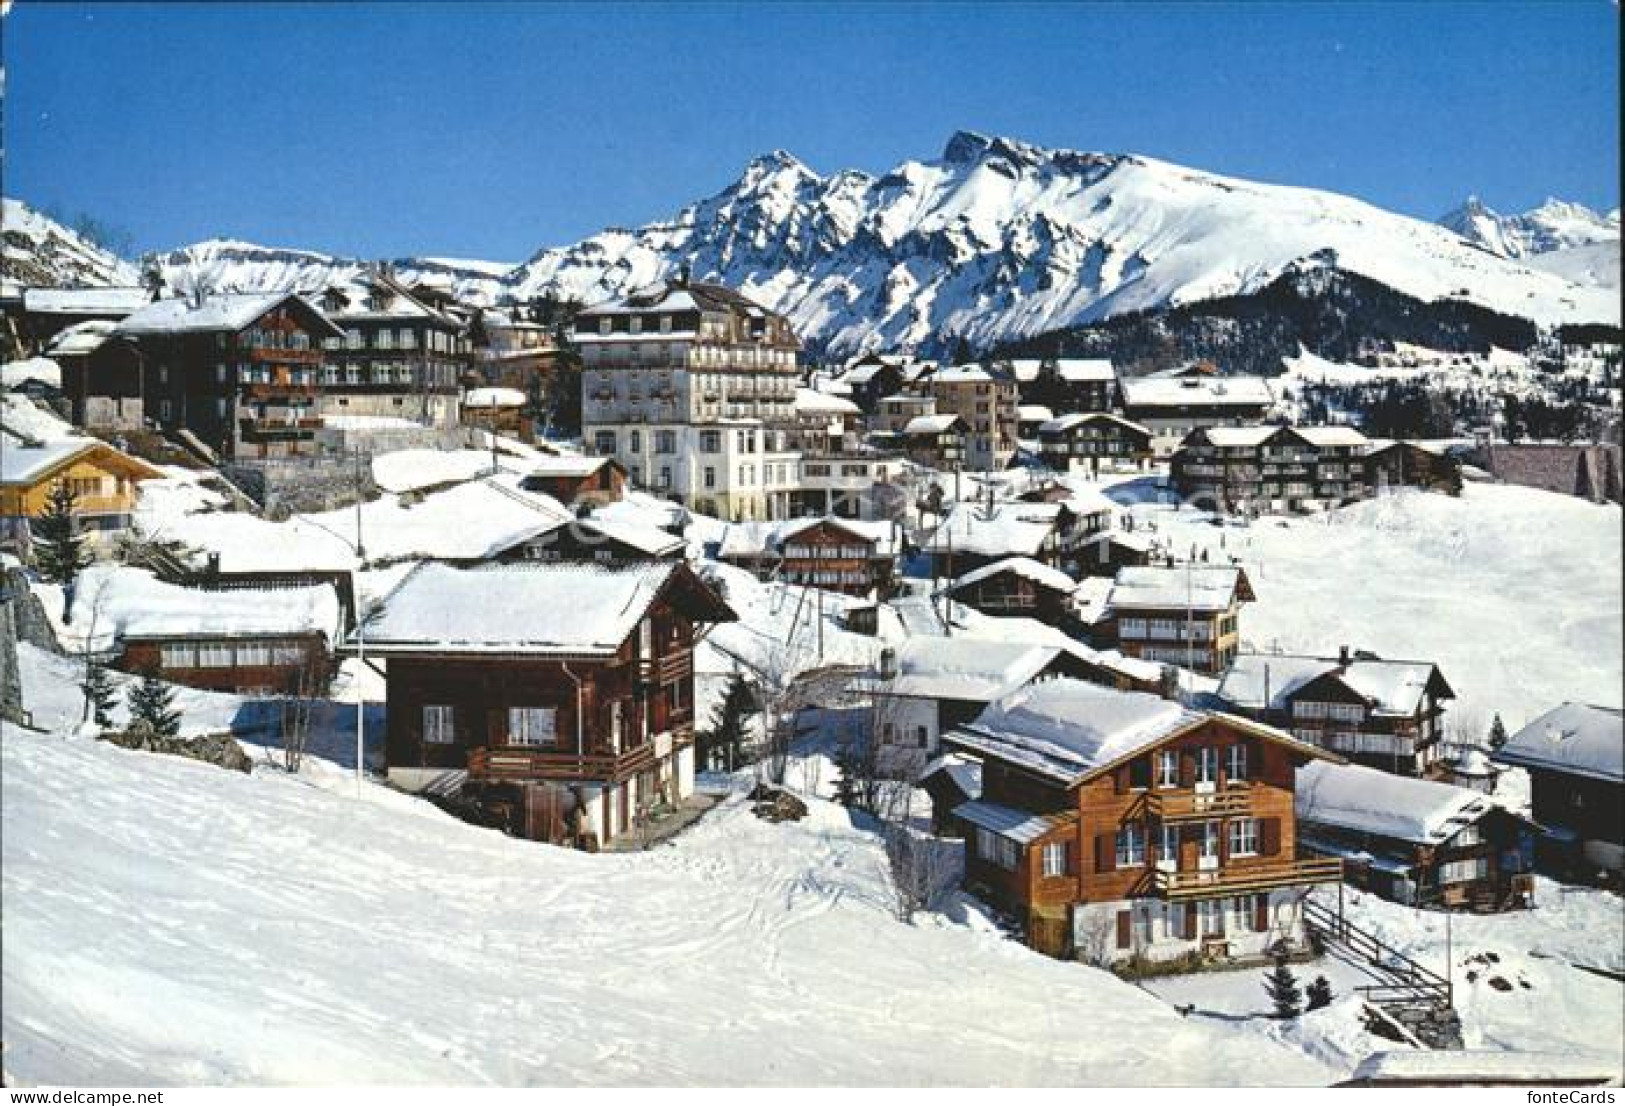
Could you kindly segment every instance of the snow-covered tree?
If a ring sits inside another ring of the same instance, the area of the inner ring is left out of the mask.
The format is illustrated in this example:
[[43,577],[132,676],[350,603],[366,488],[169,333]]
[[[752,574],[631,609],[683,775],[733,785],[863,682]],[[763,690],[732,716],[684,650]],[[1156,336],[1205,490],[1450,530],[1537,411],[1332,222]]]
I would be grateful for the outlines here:
[[129,688],[127,695],[127,703],[132,725],[143,724],[151,728],[154,733],[163,737],[173,737],[179,734],[181,713],[173,708],[174,688],[149,672]]
[[43,580],[70,587],[80,572],[91,560],[84,536],[79,533],[76,515],[77,497],[67,482],[59,480],[50,489],[44,508],[33,521],[32,530],[36,562]]
[[698,760],[703,770],[732,770],[744,762],[744,752],[748,742],[747,718],[756,710],[751,690],[741,675],[735,672],[730,678],[723,700],[717,707],[710,727],[698,733],[697,748]]
[[107,667],[98,660],[89,660],[81,686],[85,700],[85,716],[99,726],[106,727],[112,724],[112,711],[118,700],[118,694]]
[[1488,735],[1488,744],[1492,750],[1499,750],[1508,740],[1508,734],[1500,714],[1495,713]]
[[1331,985],[1324,975],[1317,975],[1309,985],[1306,991],[1306,1010],[1311,1011],[1326,1007],[1333,1001],[1334,995]]
[[1295,976],[1284,959],[1277,960],[1275,967],[1265,976],[1264,987],[1273,1004],[1276,1018],[1287,1019],[1295,1018],[1302,1012],[1303,996]]

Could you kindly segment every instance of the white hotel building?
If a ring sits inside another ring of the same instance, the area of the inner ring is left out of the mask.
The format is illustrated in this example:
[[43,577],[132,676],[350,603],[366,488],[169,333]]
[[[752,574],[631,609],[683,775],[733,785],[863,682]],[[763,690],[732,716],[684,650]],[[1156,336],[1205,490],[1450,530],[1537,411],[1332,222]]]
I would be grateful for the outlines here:
[[783,519],[791,516],[791,498],[798,485],[800,454],[789,447],[798,377],[796,354],[801,347],[786,319],[719,285],[680,281],[655,285],[621,300],[583,310],[575,320],[575,338],[583,359],[583,425],[586,442],[593,452],[619,460],[638,487],[677,499],[695,511],[727,519]]

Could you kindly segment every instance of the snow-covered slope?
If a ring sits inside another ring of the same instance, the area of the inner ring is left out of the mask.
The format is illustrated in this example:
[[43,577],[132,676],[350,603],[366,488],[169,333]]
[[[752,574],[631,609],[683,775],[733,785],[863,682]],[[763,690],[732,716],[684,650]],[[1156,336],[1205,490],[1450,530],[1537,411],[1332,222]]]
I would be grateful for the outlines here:
[[666,847],[643,853],[586,855],[478,830],[374,785],[362,800],[271,771],[245,775],[182,760],[0,726],[4,864],[3,1030],[7,1085],[295,1084],[644,1085],[1326,1084],[1348,1073],[1220,1022],[1184,1018],[1154,997],[1101,971],[1029,953],[969,913],[965,925],[934,915],[907,926],[892,918],[878,835],[852,824],[843,809],[815,798],[806,822],[772,826],[734,799]]
[[1609,289],[1617,293],[1621,285],[1621,243],[1617,239],[1537,254],[1524,260],[1530,267],[1553,273],[1578,285],[1586,285]]
[[[215,239],[154,256],[154,262],[169,288],[188,289],[197,284],[216,291],[262,291],[288,289],[319,289],[327,285],[354,283],[363,273],[367,261],[306,250],[268,247],[242,241]],[[501,263],[444,259],[409,258],[392,261],[397,276],[408,285],[426,277],[475,302],[494,302],[504,291],[503,277],[514,267]]]
[[1503,257],[1522,258],[1610,242],[1617,244],[1620,237],[1620,214],[1618,209],[1604,215],[1579,204],[1549,198],[1541,205],[1521,214],[1503,215],[1486,206],[1475,196],[1470,196],[1461,206],[1441,218],[1439,223],[1469,241]]
[[[1478,249],[1444,227],[1396,215],[1334,193],[1226,178],[1143,157],[1053,150],[962,131],[933,162],[908,161],[878,177],[852,169],[823,177],[783,150],[755,159],[734,184],[664,220],[635,229],[610,228],[577,244],[544,250],[510,272],[487,262],[399,261],[402,273],[436,269],[477,298],[554,293],[596,303],[688,267],[694,275],[738,286],[791,317],[802,336],[835,352],[943,342],[961,334],[980,346],[1139,311],[1258,291],[1292,267],[1335,267],[1364,275],[1426,302],[1453,296],[1536,321],[1617,322],[1621,313],[1613,295]],[[201,273],[215,286],[251,289],[308,285],[353,272],[354,262],[296,250],[273,250],[236,242],[210,242],[171,253],[160,259],[172,284]]]
[[3,274],[6,285],[67,288],[135,285],[139,275],[133,265],[18,200],[4,198],[0,203],[0,231],[4,237]]

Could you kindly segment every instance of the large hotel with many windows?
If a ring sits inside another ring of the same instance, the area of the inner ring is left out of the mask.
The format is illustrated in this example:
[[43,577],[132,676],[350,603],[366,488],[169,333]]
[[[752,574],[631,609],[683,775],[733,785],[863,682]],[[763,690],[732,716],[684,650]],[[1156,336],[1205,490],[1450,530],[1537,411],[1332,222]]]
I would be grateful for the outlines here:
[[678,500],[697,511],[727,519],[789,518],[801,455],[789,447],[798,374],[796,356],[800,346],[787,321],[727,287],[682,281],[661,284],[618,301],[586,309],[576,317],[575,336],[583,361],[583,427],[588,445],[598,454],[619,460],[637,486]]

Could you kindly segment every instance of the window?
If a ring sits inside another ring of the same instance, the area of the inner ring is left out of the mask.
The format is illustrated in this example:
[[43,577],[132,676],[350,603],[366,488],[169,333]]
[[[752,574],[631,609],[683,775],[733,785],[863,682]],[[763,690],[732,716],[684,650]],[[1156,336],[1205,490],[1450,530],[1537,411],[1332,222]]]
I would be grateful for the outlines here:
[[1139,823],[1126,823],[1118,830],[1116,844],[1116,866],[1120,868],[1142,866],[1145,862],[1145,837],[1143,829]]
[[272,663],[279,665],[294,665],[303,663],[306,659],[304,648],[298,644],[288,643],[277,643],[272,650]]
[[1058,842],[1044,845],[1042,851],[1042,875],[1046,878],[1063,876],[1068,874],[1068,851],[1066,842]]
[[1488,874],[1488,857],[1480,857],[1449,862],[1439,868],[1439,881],[1440,885],[1465,882],[1486,878]]
[[675,432],[670,430],[661,430],[656,433],[656,451],[660,453],[671,454],[676,452],[676,439]]
[[914,728],[915,744],[917,748],[924,749],[928,747],[929,741],[929,732],[926,726],[921,725]]
[[199,667],[218,668],[228,668],[232,666],[232,646],[228,643],[221,642],[217,643],[204,643],[199,646],[197,652]]
[[1165,908],[1164,919],[1164,937],[1171,939],[1185,939],[1185,905],[1170,902]]
[[1164,749],[1157,752],[1155,761],[1156,769],[1156,787],[1161,788],[1177,788],[1179,784],[1179,758],[1178,751],[1173,749]]
[[608,335],[612,333],[613,327],[613,320],[609,317],[604,317],[599,320],[599,333],[602,335]]
[[632,430],[629,436],[629,451],[635,454],[641,452],[642,448],[642,436],[640,431]]
[[1233,782],[1247,779],[1248,774],[1247,747],[1242,744],[1236,744],[1229,747],[1227,751],[1227,779]]
[[617,754],[621,751],[624,740],[624,708],[622,700],[617,699],[611,702],[610,725],[610,731],[612,750]]
[[1178,826],[1164,823],[1160,827],[1158,849],[1158,860],[1170,867],[1178,867],[1180,835]]
[[1196,784],[1214,784],[1217,780],[1219,760],[1217,747],[1206,746],[1197,749]]
[[616,451],[616,441],[615,434],[611,431],[598,431],[594,437],[594,450],[601,455],[613,455]]
[[1258,855],[1258,823],[1256,819],[1240,819],[1229,822],[1229,853],[1233,857]]
[[983,828],[977,828],[977,851],[980,858],[999,867],[1012,871],[1019,861],[1019,852],[1014,842]]
[[548,746],[556,744],[556,710],[552,708],[526,707],[511,707],[508,712],[508,742],[513,745]]
[[449,705],[425,705],[422,709],[422,723],[423,743],[428,744],[451,744],[455,743],[454,722],[454,708]]
[[1225,933],[1224,920],[1224,901],[1216,900],[1202,900],[1197,903],[1199,927],[1200,936],[1221,936]]
[[239,667],[263,667],[271,664],[271,649],[269,644],[264,642],[240,642],[236,648],[236,662]]
[[659,474],[657,486],[662,489],[669,489],[672,485],[672,470],[670,466],[661,466],[659,470]]
[[703,472],[703,481],[705,489],[713,489],[716,485],[716,471],[714,467],[706,466]]
[[700,448],[703,453],[716,453],[721,451],[721,435],[719,431],[713,430],[705,430],[700,433]]
[[166,668],[185,668],[196,667],[196,649],[191,643],[165,644],[160,649],[162,665]]
[[1219,856],[1219,847],[1221,827],[1220,822],[1203,822],[1203,831],[1200,852],[1200,860],[1216,862]]

